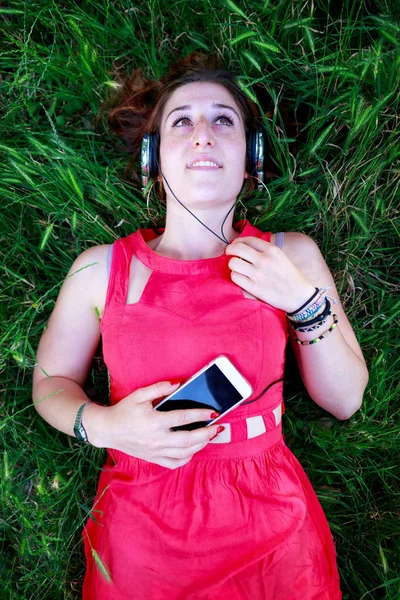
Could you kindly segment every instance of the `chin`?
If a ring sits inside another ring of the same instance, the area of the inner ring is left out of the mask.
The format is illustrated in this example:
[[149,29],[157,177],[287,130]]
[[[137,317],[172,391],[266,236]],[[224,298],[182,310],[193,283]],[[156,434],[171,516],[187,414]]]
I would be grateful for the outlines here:
[[190,208],[190,206],[195,206],[199,208],[203,207],[205,203],[217,203],[222,201],[222,203],[235,200],[239,194],[241,189],[241,183],[238,187],[230,186],[224,186],[207,183],[202,184],[198,184],[188,187],[182,188],[176,187],[176,189],[171,185],[174,192],[181,202],[182,202]]
[[192,195],[186,194],[186,203],[188,208],[192,207],[197,209],[201,209],[205,207],[205,206],[214,207],[220,204],[233,203],[237,196],[237,193],[235,196],[226,194],[226,190],[223,194],[215,191],[216,190],[211,191],[205,190],[203,194],[199,189],[196,194]]

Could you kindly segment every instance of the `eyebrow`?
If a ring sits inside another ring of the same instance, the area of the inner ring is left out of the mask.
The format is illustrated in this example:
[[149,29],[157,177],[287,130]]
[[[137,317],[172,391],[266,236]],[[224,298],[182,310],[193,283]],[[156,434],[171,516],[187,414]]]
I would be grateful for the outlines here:
[[[213,103],[211,107],[216,108],[228,109],[235,113],[239,120],[240,122],[240,117],[236,110],[232,107],[228,105],[217,103]],[[166,119],[167,120],[170,116],[173,113],[177,111],[189,110],[193,107],[190,105],[184,105],[171,110]]]

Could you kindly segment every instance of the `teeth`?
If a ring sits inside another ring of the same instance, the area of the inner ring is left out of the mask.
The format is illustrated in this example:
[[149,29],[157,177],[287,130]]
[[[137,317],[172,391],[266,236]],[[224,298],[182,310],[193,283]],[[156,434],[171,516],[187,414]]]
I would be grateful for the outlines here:
[[217,167],[219,166],[215,163],[211,161],[200,161],[193,163],[193,164],[191,168],[199,166],[205,166],[209,167],[209,166],[213,167]]

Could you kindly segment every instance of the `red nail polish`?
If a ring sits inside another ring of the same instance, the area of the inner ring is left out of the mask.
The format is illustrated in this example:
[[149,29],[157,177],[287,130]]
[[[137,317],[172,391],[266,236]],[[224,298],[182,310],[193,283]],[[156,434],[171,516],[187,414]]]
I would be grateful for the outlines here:
[[209,441],[213,440],[220,433],[225,430],[225,427],[221,425],[217,428],[217,432],[215,434]]
[[220,413],[218,412],[213,412],[210,414],[210,418],[213,419],[215,419],[220,416]]
[[171,385],[181,384],[182,382],[182,380],[180,379],[173,379],[169,381]]

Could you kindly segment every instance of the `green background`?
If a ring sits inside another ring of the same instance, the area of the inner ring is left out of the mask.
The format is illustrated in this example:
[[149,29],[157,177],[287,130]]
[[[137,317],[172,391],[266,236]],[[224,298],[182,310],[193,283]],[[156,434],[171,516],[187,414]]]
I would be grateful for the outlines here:
[[[105,243],[162,220],[163,208],[153,199],[149,207],[125,170],[128,158],[106,127],[107,103],[126,75],[140,66],[148,77],[159,78],[170,62],[196,50],[221,53],[228,67],[239,75],[242,88],[261,105],[268,142],[268,194],[256,193],[239,203],[236,218],[249,217],[261,230],[303,231],[317,241],[333,273],[342,301],[366,356],[371,375],[362,408],[349,421],[338,421],[313,404],[294,379],[285,417],[286,440],[307,471],[325,511],[335,539],[345,599],[400,599],[399,382],[398,212],[399,208],[399,13],[396,2],[256,1],[140,2],[58,2],[37,0],[0,5],[0,74],[1,96],[0,145],[0,318],[0,495],[0,598],[50,600],[79,598],[84,568],[81,529],[89,514],[105,452],[77,445],[74,440],[52,429],[38,416],[31,403],[31,381],[37,345],[66,273],[76,256],[88,246]],[[107,402],[107,375],[99,349],[85,390],[94,400]]]

